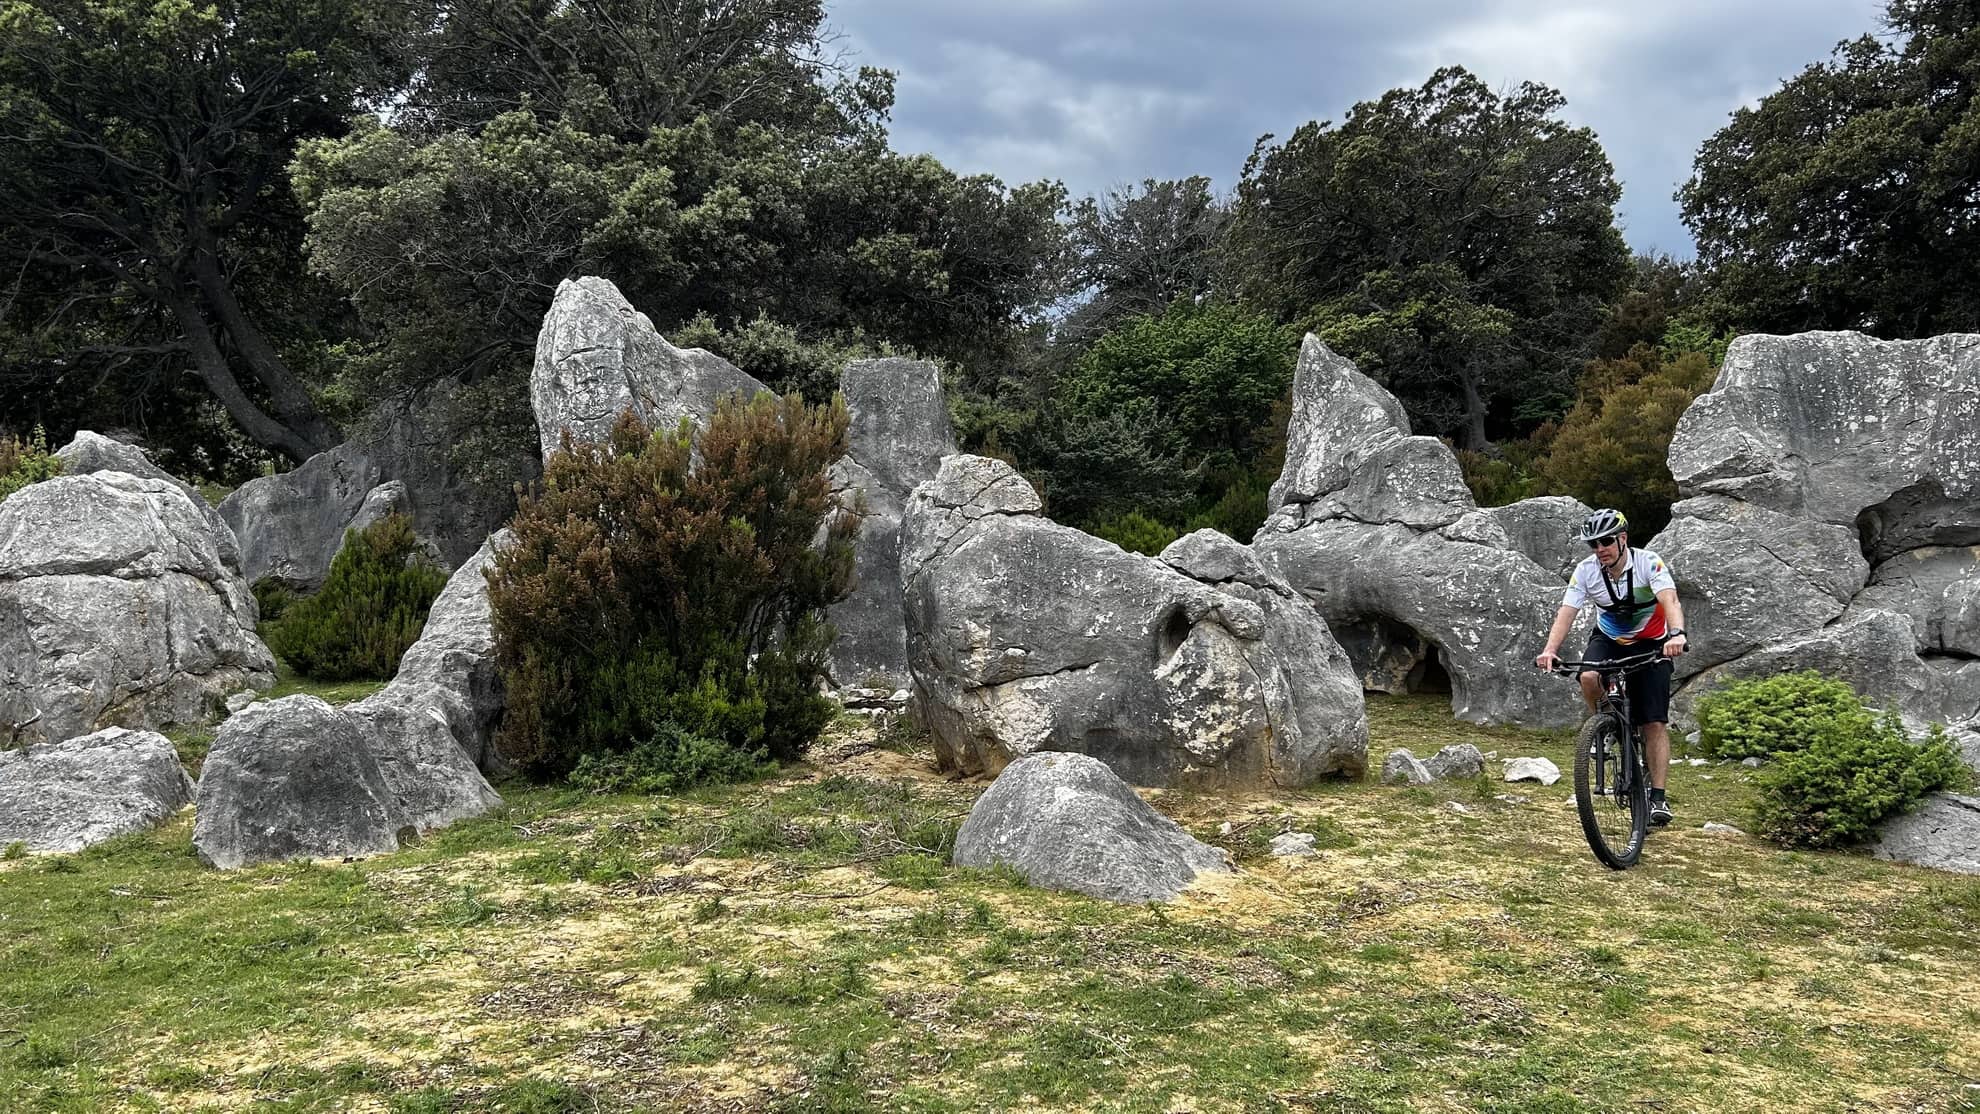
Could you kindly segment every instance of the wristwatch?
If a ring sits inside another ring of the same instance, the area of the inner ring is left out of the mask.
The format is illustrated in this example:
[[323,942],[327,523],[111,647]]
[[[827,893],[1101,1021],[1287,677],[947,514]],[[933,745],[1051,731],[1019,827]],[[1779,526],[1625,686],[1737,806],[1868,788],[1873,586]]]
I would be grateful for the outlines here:
[[1679,628],[1667,632],[1666,639],[1676,637],[1686,637],[1688,642],[1688,636],[1685,630]]

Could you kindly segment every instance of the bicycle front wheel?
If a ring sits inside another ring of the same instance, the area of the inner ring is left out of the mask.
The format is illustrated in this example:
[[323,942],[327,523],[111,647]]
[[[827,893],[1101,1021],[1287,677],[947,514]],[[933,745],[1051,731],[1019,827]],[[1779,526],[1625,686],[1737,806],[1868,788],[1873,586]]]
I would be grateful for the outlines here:
[[1585,722],[1577,736],[1573,766],[1575,799],[1582,828],[1596,859],[1614,870],[1627,869],[1638,861],[1647,832],[1649,806],[1647,784],[1628,733],[1614,716],[1596,713]]

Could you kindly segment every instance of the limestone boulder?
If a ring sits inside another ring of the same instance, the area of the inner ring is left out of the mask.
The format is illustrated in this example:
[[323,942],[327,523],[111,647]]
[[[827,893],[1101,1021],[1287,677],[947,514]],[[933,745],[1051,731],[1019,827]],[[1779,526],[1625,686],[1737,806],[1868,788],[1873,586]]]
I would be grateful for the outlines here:
[[1854,332],[1816,332],[1787,336],[1748,335],[1733,341],[1715,386],[1683,414],[1670,448],[1669,466],[1683,493],[1721,495],[1791,516],[1865,530],[1864,548],[1873,560],[1922,545],[1980,545],[1980,523],[1971,514],[1980,489],[1980,353],[1980,337],[1961,334],[1911,341],[1881,341]]
[[829,677],[835,686],[901,689],[909,684],[900,570],[900,525],[907,498],[917,484],[934,476],[943,457],[955,452],[954,436],[937,366],[925,361],[890,358],[852,361],[841,374],[841,388],[849,410],[848,452],[831,469],[835,494],[842,506],[859,508],[860,529],[855,548],[855,585],[851,596],[829,608],[828,618],[838,632],[829,659]]
[[1885,821],[1870,850],[1876,858],[1965,874],[1980,874],[1980,799],[1959,794],[1934,793],[1916,809]]
[[1564,579],[1516,549],[1500,516],[1476,508],[1453,453],[1436,439],[1413,436],[1400,403],[1310,334],[1296,363],[1285,469],[1268,496],[1269,517],[1251,543],[1259,560],[1317,609],[1346,651],[1364,686],[1382,692],[1449,687],[1455,714],[1473,721],[1565,725],[1573,720],[1575,704],[1531,664],[1559,605]]
[[227,870],[269,861],[367,856],[397,850],[401,831],[412,823],[400,809],[367,740],[362,720],[313,696],[297,695],[252,704],[223,723],[205,760],[198,786],[194,847],[202,863]]
[[[1343,519],[1284,530],[1273,529],[1278,520],[1269,521],[1251,545],[1263,564],[1277,573],[1314,606],[1353,656],[1358,648],[1384,656],[1354,660],[1357,673],[1417,671],[1432,650],[1449,686],[1454,715],[1473,722],[1568,726],[1579,717],[1579,701],[1531,664],[1559,607],[1565,585],[1527,558],[1510,550],[1459,542],[1397,524],[1377,526]],[[1425,679],[1419,674],[1416,681],[1390,676],[1386,682],[1398,688],[1413,688]]]
[[535,452],[526,448],[500,454],[471,468],[456,460],[455,430],[471,421],[460,412],[475,404],[442,386],[418,401],[379,408],[358,424],[349,440],[282,474],[249,481],[222,501],[218,511],[239,538],[243,573],[250,584],[269,577],[295,591],[314,591],[322,582],[349,529],[360,529],[391,513],[408,513],[430,559],[446,570],[460,566],[514,511],[513,484],[534,478],[539,467]]
[[59,477],[29,486],[0,503],[0,736],[21,743],[70,739],[107,726],[149,728],[209,722],[220,715],[230,694],[273,685],[274,660],[255,633],[257,608],[245,583],[222,558],[220,540],[201,506],[174,482],[111,471]]
[[652,428],[671,430],[685,418],[698,427],[706,422],[723,396],[739,393],[748,398],[767,388],[729,362],[702,349],[677,349],[656,331],[648,317],[634,309],[611,281],[596,276],[562,280],[538,337],[531,382],[531,398],[544,460],[558,448],[566,431],[577,441],[603,441],[624,411],[631,409]]
[[1980,336],[1954,335],[1915,341],[1880,341],[1854,333],[1807,333],[1789,337],[1747,336],[1734,342],[1714,388],[1688,408],[1672,441],[1669,464],[1686,499],[1674,507],[1672,525],[1652,543],[1674,569],[1697,651],[1680,660],[1677,714],[1688,714],[1701,687],[1728,678],[1810,667],[1850,680],[1870,702],[1900,711],[1909,721],[1970,719],[1980,712],[1980,669],[1974,668],[1980,538]]
[[1081,893],[1108,900],[1132,903],[1171,900],[1203,873],[1223,873],[1233,869],[1225,852],[1196,840],[1137,796],[1105,763],[1083,754],[1039,752],[1010,763],[976,802],[958,833],[952,860],[959,866],[985,868],[1002,864],[1014,869],[1033,886]]
[[1565,496],[1546,496],[1527,499],[1499,507],[1481,508],[1480,512],[1500,528],[1506,537],[1503,546],[1520,553],[1563,582],[1590,550],[1580,538],[1580,531],[1592,508],[1574,498]]
[[[421,636],[403,655],[398,673],[387,687],[352,705],[336,708],[306,696],[253,704],[222,726],[201,778],[199,847],[203,860],[222,869],[287,858],[329,858],[394,851],[406,833],[433,830],[498,807],[502,801],[483,773],[502,769],[492,738],[504,708],[485,571],[513,538],[501,530],[455,572],[432,607]],[[343,820],[333,813],[339,808],[352,810]],[[224,742],[226,761],[216,767]]]
[[223,562],[238,571],[241,557],[237,538],[218,512],[196,489],[156,465],[141,447],[87,430],[79,430],[68,444],[54,454],[63,464],[63,475],[82,475],[100,472],[121,472],[149,479],[161,480],[175,485],[203,511],[215,536],[216,546]]
[[113,727],[77,738],[0,751],[0,848],[21,841],[32,851],[74,852],[103,841],[160,825],[193,801],[193,785],[170,742],[160,734]]
[[[1358,773],[1365,763],[1366,714],[1342,653],[1291,592],[1238,546],[1193,536],[1163,560],[1144,557],[1042,517],[1037,495],[1015,471],[1000,461],[958,454],[944,460],[936,477],[914,489],[902,523],[902,576],[915,707],[934,737],[943,768],[992,772],[1033,751],[1077,751],[1099,758],[1132,783],[1150,785],[1298,785],[1328,773]],[[1242,578],[1201,580],[1240,567]]]
[[450,695],[445,717],[454,728],[458,745],[478,767],[492,773],[501,771],[500,759],[493,745],[493,735],[505,707],[502,678],[495,654],[495,638],[486,572],[514,539],[506,528],[490,536],[480,549],[456,570],[432,606],[419,639],[404,653],[392,684],[373,700],[401,687],[442,689]]

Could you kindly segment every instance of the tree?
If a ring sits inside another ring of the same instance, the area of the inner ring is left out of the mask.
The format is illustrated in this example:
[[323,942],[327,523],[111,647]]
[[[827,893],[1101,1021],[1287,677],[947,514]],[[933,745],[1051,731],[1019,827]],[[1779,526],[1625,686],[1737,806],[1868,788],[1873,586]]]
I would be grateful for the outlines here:
[[285,196],[284,169],[297,141],[341,133],[350,115],[380,103],[402,84],[408,68],[399,47],[431,18],[408,0],[325,0],[301,7],[262,0],[216,0],[201,7],[175,0],[7,0],[0,8],[0,261],[15,278],[0,307],[11,350],[28,357],[36,382],[132,358],[188,368],[254,442],[300,461],[340,439],[262,311],[284,296],[261,289],[269,278],[292,285],[300,228]]
[[1137,195],[1132,188],[1117,188],[1098,198],[1084,198],[1075,206],[1069,224],[1071,289],[1092,292],[1088,301],[1069,314],[1061,332],[1072,340],[1098,335],[1128,317],[1159,314],[1177,301],[1194,302],[1211,293],[1218,268],[1218,255],[1230,218],[1230,207],[1212,193],[1209,179],[1199,176],[1178,180],[1144,180]]
[[1627,276],[1628,254],[1612,217],[1621,190],[1593,133],[1557,119],[1565,100],[1552,89],[1527,82],[1502,98],[1462,68],[1445,68],[1417,89],[1398,89],[1351,109],[1344,124],[1308,123],[1276,148],[1261,138],[1240,183],[1229,256],[1233,284],[1243,297],[1321,333],[1397,393],[1419,425],[1476,450],[1513,418],[1529,424],[1564,408],[1590,336]]
[[1162,314],[1131,319],[1093,343],[1059,382],[1050,402],[1054,437],[1047,448],[1046,487],[1053,514],[1066,521],[1084,521],[1125,508],[1176,517],[1204,498],[1214,503],[1230,485],[1246,478],[1260,455],[1267,451],[1274,405],[1290,388],[1297,340],[1289,329],[1234,305],[1177,301]]
[[[579,273],[608,276],[665,332],[706,314],[718,330],[735,330],[766,318],[807,343],[860,336],[930,356],[990,363],[1016,327],[1049,297],[1061,254],[1063,190],[1054,182],[1007,189],[992,177],[959,177],[932,158],[891,153],[881,123],[893,95],[886,75],[867,72],[828,96],[802,129],[702,114],[678,126],[655,126],[635,137],[595,127],[576,111],[549,118],[530,108],[504,112],[475,130],[429,138],[416,131],[371,122],[343,138],[304,145],[293,170],[310,223],[311,265],[354,299],[375,346],[352,370],[354,394],[377,394],[444,377],[521,382],[558,281]],[[511,408],[525,407],[526,391],[508,389]]]
[[1748,331],[1789,332],[1813,329],[1858,329],[1890,339],[1980,329],[1980,108],[1973,75],[1980,66],[1980,3],[1933,0],[1893,0],[1885,11],[1893,42],[1867,36],[1837,46],[1828,62],[1811,65],[1705,141],[1695,158],[1694,174],[1678,194],[1684,219],[1697,240],[1699,262],[1710,275],[1714,322]]
[[1620,508],[1631,522],[1631,537],[1643,545],[1667,524],[1678,492],[1667,463],[1670,443],[1681,415],[1701,393],[1711,388],[1717,371],[1706,354],[1698,351],[1664,351],[1639,343],[1622,360],[1590,361],[1583,375],[1581,398],[1562,420],[1542,469],[1550,492],[1570,494],[1591,506]]

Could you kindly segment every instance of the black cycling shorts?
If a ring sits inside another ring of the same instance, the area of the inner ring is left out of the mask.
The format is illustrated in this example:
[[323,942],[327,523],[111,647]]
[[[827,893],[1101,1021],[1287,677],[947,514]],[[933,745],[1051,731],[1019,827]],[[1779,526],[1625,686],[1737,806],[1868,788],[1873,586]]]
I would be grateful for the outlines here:
[[[1633,726],[1668,722],[1672,660],[1665,659],[1649,667],[1635,670],[1626,676]],[[1585,661],[1598,662],[1639,655],[1651,651],[1661,651],[1664,639],[1640,639],[1626,645],[1618,643],[1598,629],[1592,632],[1583,656]]]

